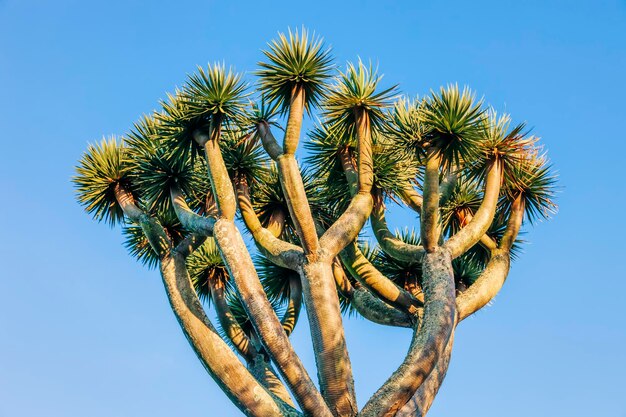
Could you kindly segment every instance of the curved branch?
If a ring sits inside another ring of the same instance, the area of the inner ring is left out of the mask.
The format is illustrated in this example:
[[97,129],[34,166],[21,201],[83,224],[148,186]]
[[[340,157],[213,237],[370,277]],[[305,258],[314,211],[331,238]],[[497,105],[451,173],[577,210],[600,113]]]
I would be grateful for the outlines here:
[[247,362],[251,362],[258,353],[241,327],[235,318],[226,300],[224,283],[214,279],[208,279],[211,291],[211,296],[217,315],[219,321],[226,334],[236,349]]
[[413,210],[419,214],[421,214],[421,210],[423,203],[423,199],[419,192],[409,185],[402,190],[399,193],[402,200]]
[[417,316],[413,317],[406,313],[386,303],[379,298],[375,296],[366,288],[357,283],[357,287],[355,289],[348,279],[339,260],[336,257],[333,263],[333,273],[338,288],[345,297],[349,299],[351,304],[358,313],[364,318],[378,324],[396,327],[413,327]]
[[247,228],[251,233],[258,248],[268,259],[279,266],[295,270],[301,261],[303,252],[301,248],[288,242],[281,240],[275,232],[280,232],[280,228],[277,224],[273,226],[273,232],[262,226],[254,210],[250,197],[248,185],[242,181],[236,182],[237,197],[241,214]]
[[465,291],[457,297],[457,306],[459,314],[459,319],[462,320],[474,313],[489,303],[497,294],[502,287],[507,277],[509,270],[511,261],[510,256],[510,250],[514,241],[518,234],[523,220],[524,212],[524,203],[521,196],[516,199],[512,205],[506,229],[499,246],[491,252],[491,257],[485,269],[476,281]]
[[[320,246],[326,251],[326,256],[333,258],[351,242],[357,238],[373,209],[373,201],[371,193],[374,179],[372,149],[371,127],[369,113],[364,109],[360,107],[354,110],[358,143],[357,148],[357,185],[355,194],[353,185],[351,187],[352,199],[348,207],[320,238]],[[339,154],[345,171],[352,162],[346,162],[345,157]],[[353,176],[348,168],[346,173],[349,183],[353,184]]]
[[293,156],[297,149],[299,141],[302,122],[304,113],[305,101],[305,89],[300,85],[295,85],[292,90],[291,95],[287,122],[283,145],[284,154]]
[[219,140],[221,136],[221,118],[214,116],[211,121],[210,129],[210,133],[207,135],[198,130],[194,131],[193,136],[195,141],[199,144],[204,146],[208,173],[210,180],[214,198],[217,206],[218,216],[229,220],[233,220],[236,212],[236,202],[232,184],[222,156],[221,150],[219,146]]
[[306,255],[311,255],[316,256],[319,243],[313,218],[304,187],[301,174],[294,156],[293,155],[283,154],[277,158],[277,163],[280,181],[290,214],[298,235],[302,243],[302,247]]
[[293,331],[297,323],[301,309],[302,301],[302,285],[300,279],[297,277],[291,277],[289,283],[290,290],[289,297],[289,301],[286,309],[281,321],[282,326],[288,337]]
[[188,206],[181,191],[176,187],[171,187],[170,194],[173,207],[176,215],[185,229],[199,235],[207,237],[212,236],[216,219],[213,217],[207,217],[199,215],[191,210]]
[[351,241],[355,240],[365,224],[373,208],[373,200],[369,192],[365,194],[360,193],[354,196],[345,212],[340,216],[338,220],[329,227],[320,239],[320,246],[323,248],[325,257],[331,259],[338,255]]
[[250,416],[283,415],[274,400],[264,387],[260,385],[221,338],[206,315],[196,294],[186,269],[184,258],[176,253],[164,258],[161,263],[161,273],[170,304],[184,333],[199,359],[215,381],[241,411]]
[[368,320],[378,324],[396,327],[412,328],[416,325],[417,315],[413,316],[401,311],[385,302],[379,298],[373,295],[370,291],[363,287],[359,287],[354,290],[351,300],[351,303],[358,313]]
[[383,251],[393,258],[400,261],[413,263],[420,261],[425,253],[423,246],[418,246],[409,244],[403,241],[392,234],[389,229],[385,217],[385,208],[382,199],[376,199],[376,203],[374,208],[370,217],[372,227],[375,238]]
[[275,160],[283,153],[283,149],[278,143],[272,133],[269,125],[265,120],[257,124],[257,131],[261,140],[262,145],[265,150],[272,159]]
[[439,170],[442,158],[441,154],[438,150],[430,149],[427,158],[425,170],[423,189],[423,204],[420,217],[420,233],[422,244],[427,252],[432,253],[438,246],[438,242],[440,234],[440,224],[439,202],[440,198],[439,189]]
[[496,210],[501,185],[502,165],[500,161],[496,159],[490,168],[487,175],[483,200],[479,208],[470,222],[446,242],[443,246],[450,251],[453,259],[461,255],[477,243],[489,228],[493,220]]
[[132,221],[140,226],[150,245],[154,251],[161,259],[167,255],[172,248],[172,242],[164,229],[155,218],[146,213],[137,206],[131,193],[122,185],[118,183],[115,185],[114,192],[117,201],[126,216]]
[[412,315],[416,314],[418,309],[423,305],[404,289],[399,287],[392,281],[374,267],[358,248],[354,241],[342,251],[340,256],[344,264],[353,277],[382,300],[391,305],[399,309]]
[[455,287],[450,254],[444,249],[438,248],[434,252],[426,254],[423,261],[423,278],[425,297],[425,303],[423,320],[420,326],[415,329],[413,339],[407,355],[402,364],[385,383],[370,399],[360,413],[362,417],[379,416],[391,416],[398,412],[409,400],[431,372],[444,351],[453,332],[456,322]]
[[236,285],[243,303],[255,329],[259,335],[264,346],[279,370],[303,411],[312,415],[330,417],[331,414],[323,399],[294,350],[276,314],[267,298],[241,235],[233,222],[225,219],[218,219],[214,228],[214,236],[218,247],[228,270]]
[[446,375],[451,357],[454,335],[452,334],[443,354],[439,359],[435,367],[415,393],[411,399],[405,404],[395,417],[425,417],[433,402]]

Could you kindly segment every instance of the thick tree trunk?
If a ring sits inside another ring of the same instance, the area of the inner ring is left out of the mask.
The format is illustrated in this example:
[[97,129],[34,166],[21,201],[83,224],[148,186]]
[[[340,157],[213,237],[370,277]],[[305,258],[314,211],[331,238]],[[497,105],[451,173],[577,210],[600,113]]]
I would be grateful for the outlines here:
[[440,357],[435,367],[428,376],[412,397],[396,415],[395,417],[425,417],[431,406],[442,384],[447,372],[451,357],[454,335],[453,333],[446,347],[442,357]]
[[240,233],[232,221],[220,219],[215,223],[214,236],[223,259],[237,287],[243,303],[254,326],[262,341],[265,348],[278,368],[303,411],[309,415],[330,416],[329,410],[293,348],[279,320],[271,306],[262,287],[251,259]]
[[450,254],[442,248],[437,248],[434,252],[425,254],[423,261],[423,278],[425,297],[425,303],[423,319],[420,325],[416,328],[408,354],[402,364],[379,390],[371,398],[359,414],[364,417],[383,417],[394,416],[409,400],[426,379],[442,356],[453,332],[456,321],[455,288]]
[[260,385],[221,338],[205,314],[201,304],[194,290],[187,271],[184,258],[177,254],[163,258],[161,262],[161,273],[171,307],[185,335],[196,354],[209,373],[220,387],[238,407],[243,412],[247,415],[256,417],[282,415],[278,406],[266,389]]
[[335,416],[348,417],[356,415],[357,407],[351,365],[346,345],[339,303],[331,262],[316,262],[303,265],[299,272],[302,278],[303,293],[311,331],[320,385],[323,396]]

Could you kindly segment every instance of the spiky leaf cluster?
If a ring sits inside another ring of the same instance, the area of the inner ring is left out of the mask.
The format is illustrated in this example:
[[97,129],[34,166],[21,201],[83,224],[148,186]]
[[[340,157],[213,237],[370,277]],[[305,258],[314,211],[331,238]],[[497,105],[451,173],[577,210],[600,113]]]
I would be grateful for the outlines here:
[[283,33],[278,33],[278,39],[274,40],[268,44],[269,50],[263,51],[268,61],[259,63],[260,69],[258,73],[261,93],[269,102],[276,103],[283,113],[289,109],[290,101],[294,88],[298,87],[304,89],[305,101],[305,108],[310,112],[311,108],[318,105],[326,90],[325,82],[330,77],[332,58],[329,50],[324,47],[323,41],[304,29],[293,31],[289,30],[287,35]]
[[239,181],[244,179],[248,185],[253,185],[260,181],[262,182],[266,176],[269,168],[269,160],[266,154],[256,138],[251,134],[247,134],[238,129],[231,129],[224,132],[220,141],[220,147],[225,164],[231,178]]
[[200,299],[210,303],[211,295],[211,281],[220,283],[225,286],[229,281],[229,273],[222,259],[218,248],[213,238],[208,238],[202,246],[195,251],[187,260],[187,266],[191,280]]
[[84,206],[85,210],[92,215],[95,220],[108,222],[111,226],[124,221],[124,214],[115,197],[115,188],[118,184],[123,186],[130,191],[134,191],[130,179],[130,172],[131,166],[127,157],[127,150],[124,146],[123,142],[114,137],[102,139],[100,143],[89,145],[87,150],[82,156],[76,169],[76,175],[73,179],[77,192],[77,198],[80,204]]
[[269,299],[279,304],[286,303],[289,299],[291,293],[290,282],[293,278],[299,280],[300,278],[297,272],[290,269],[284,268],[274,264],[270,260],[263,256],[257,256],[255,259],[255,265],[265,291]]
[[[128,225],[123,228],[123,234],[125,238],[124,246],[129,251],[130,255],[138,260],[142,264],[151,269],[158,266],[159,258],[150,245],[141,227],[136,225]],[[175,246],[183,240],[185,233],[178,219],[170,213],[158,213],[156,217]]]
[[442,153],[444,169],[448,169],[455,165],[460,166],[463,161],[471,161],[475,159],[478,153],[478,146],[483,137],[481,126],[483,117],[482,100],[476,101],[474,93],[465,87],[461,92],[457,85],[450,85],[446,88],[442,87],[438,93],[433,91],[430,96],[426,98],[422,108],[423,120],[427,127],[425,147],[433,147]]
[[509,210],[511,204],[517,197],[521,195],[523,199],[527,219],[531,222],[533,222],[540,218],[546,218],[556,212],[557,207],[554,201],[554,195],[556,191],[556,186],[557,176],[551,170],[550,164],[546,156],[535,153],[527,156],[511,167],[511,175],[506,179],[503,192],[505,196],[503,206],[505,210]]
[[246,87],[241,74],[236,73],[231,69],[226,70],[225,64],[209,64],[206,69],[198,66],[196,73],[189,75],[181,95],[183,101],[187,105],[190,117],[203,118],[207,120],[216,119],[221,122],[231,121],[241,116],[245,105],[245,95]]
[[492,108],[484,114],[482,121],[483,138],[479,143],[479,154],[474,162],[473,160],[471,169],[477,178],[483,178],[488,170],[494,162],[498,161],[502,166],[503,173],[504,177],[511,178],[515,176],[515,167],[528,156],[536,153],[535,145],[537,138],[531,136],[525,129],[525,123],[520,123],[511,128],[511,117],[507,114],[503,114],[499,116]]
[[427,126],[423,119],[424,119],[422,108],[424,101],[417,98],[412,100],[402,97],[394,103],[392,111],[388,114],[388,122],[384,127],[384,134],[392,143],[408,150],[416,156],[420,162],[424,154],[424,150],[423,145],[426,140]]
[[343,135],[354,135],[356,111],[362,110],[368,115],[372,128],[380,131],[385,117],[382,110],[390,105],[397,86],[395,86],[382,90],[378,90],[378,84],[382,78],[370,64],[369,69],[360,60],[357,66],[349,62],[345,72],[340,71],[323,105],[325,122],[337,129],[347,130]]

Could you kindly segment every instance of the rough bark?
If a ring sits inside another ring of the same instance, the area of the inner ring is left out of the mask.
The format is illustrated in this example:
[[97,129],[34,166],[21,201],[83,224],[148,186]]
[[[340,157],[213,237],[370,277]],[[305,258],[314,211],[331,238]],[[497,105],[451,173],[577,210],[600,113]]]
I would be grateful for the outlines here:
[[338,297],[331,265],[331,261],[325,262],[304,263],[299,271],[302,279],[303,291],[316,360],[321,391],[334,416],[356,416],[357,406],[352,371],[344,334],[341,314]]
[[219,250],[232,278],[235,282],[243,304],[265,348],[277,366],[279,370],[303,411],[310,415],[330,416],[331,414],[299,358],[296,354],[265,294],[251,259],[240,234],[233,222],[225,219],[220,219],[215,223],[214,234]]
[[478,210],[468,224],[448,240],[444,245],[451,253],[453,259],[461,255],[477,243],[489,228],[492,222],[496,211],[502,176],[502,164],[497,158],[491,166],[487,175],[483,200]]
[[450,254],[444,249],[438,247],[434,252],[428,253],[424,256],[423,265],[423,277],[425,297],[424,315],[421,323],[416,327],[409,351],[402,364],[376,393],[371,397],[359,415],[365,417],[375,416],[379,417],[394,416],[409,400],[432,371],[445,349],[452,334],[456,321],[455,288]]
[[454,335],[453,333],[442,355],[439,359],[435,367],[415,393],[396,415],[395,417],[425,417],[431,406],[442,384],[447,372],[451,357]]

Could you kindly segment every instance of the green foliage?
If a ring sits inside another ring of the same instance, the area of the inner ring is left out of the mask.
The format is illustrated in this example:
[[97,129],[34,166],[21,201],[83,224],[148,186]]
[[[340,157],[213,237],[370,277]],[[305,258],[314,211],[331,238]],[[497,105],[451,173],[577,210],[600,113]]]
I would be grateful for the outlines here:
[[276,265],[265,257],[260,255],[255,258],[255,265],[265,291],[270,301],[280,304],[288,302],[291,293],[290,286],[290,280],[295,279],[300,280],[299,274],[295,271]]
[[340,72],[323,105],[326,124],[332,126],[336,129],[346,129],[346,135],[354,135],[355,117],[355,111],[362,110],[368,114],[373,128],[378,129],[382,127],[384,116],[382,109],[389,106],[396,89],[396,85],[381,91],[377,91],[378,84],[382,78],[371,65],[367,68],[360,60],[357,66],[349,62],[345,72]]
[[524,205],[526,213],[526,217],[531,223],[535,221],[539,218],[547,218],[551,214],[555,213],[557,208],[554,199],[557,177],[551,170],[551,166],[546,156],[533,153],[527,155],[511,168],[511,173],[505,183],[504,190],[505,198],[503,202],[504,210],[509,211],[510,205],[520,193],[524,201]]
[[[193,137],[220,132],[219,146],[231,180],[249,185],[253,208],[263,225],[284,215],[286,225],[280,238],[299,245],[299,240],[279,179],[276,165],[261,147],[259,128],[281,129],[280,118],[288,111],[295,88],[303,88],[307,112],[321,106],[318,121],[309,133],[301,173],[310,208],[320,231],[333,223],[351,202],[351,187],[345,171],[358,175],[356,117],[362,110],[370,119],[374,181],[373,197],[395,201],[408,186],[420,191],[426,150],[437,149],[442,156],[441,178],[452,172],[459,177],[451,196],[441,199],[441,223],[444,239],[460,231],[480,207],[486,174],[494,162],[503,164],[502,186],[495,219],[486,234],[498,244],[505,232],[513,201],[522,197],[526,220],[531,222],[555,212],[556,177],[535,136],[530,135],[525,123],[514,124],[510,116],[486,107],[469,89],[450,85],[421,98],[400,97],[394,103],[397,87],[380,88],[382,77],[372,65],[349,63],[330,83],[333,58],[321,39],[303,29],[285,34],[270,42],[256,75],[260,78],[257,91],[249,91],[244,77],[220,63],[199,68],[189,76],[182,88],[166,96],[159,111],[142,116],[122,139],[110,138],[89,146],[78,165],[74,179],[78,200],[95,219],[114,225],[125,218],[114,192],[118,185],[131,192],[139,207],[158,220],[175,246],[187,235],[172,210],[170,194],[173,187],[180,189],[192,210],[204,215],[212,198],[203,147]],[[254,331],[213,239],[209,239],[186,261],[198,297],[209,302],[211,279],[226,285],[228,303],[241,326],[249,335]],[[402,288],[421,284],[422,274],[420,263],[399,262],[377,247],[359,246],[375,267]],[[265,290],[277,313],[290,296],[289,280],[299,278],[296,272],[275,265],[261,255],[254,260]],[[485,268],[492,254],[479,242],[452,263],[458,286],[470,286]],[[128,224],[122,229],[129,254],[151,269],[159,263],[140,226]],[[419,235],[409,227],[395,236],[411,245],[420,245]],[[353,314],[349,299],[339,294],[343,313]],[[522,241],[517,238],[511,252],[513,258],[519,253]]]
[[201,300],[210,303],[211,297],[211,281],[219,282],[225,285],[229,282],[229,274],[223,261],[214,239],[208,238],[203,245],[191,254],[187,260],[187,268],[196,292]]
[[220,146],[225,164],[231,178],[239,180],[245,180],[249,185],[253,185],[259,182],[263,182],[269,169],[269,158],[259,143],[257,138],[252,134],[246,134],[238,129],[225,131],[220,141]]
[[479,155],[476,161],[472,165],[476,176],[481,178],[484,177],[491,164],[497,160],[502,164],[504,176],[509,177],[516,175],[512,170],[528,155],[535,152],[534,148],[537,138],[531,137],[525,129],[525,123],[520,123],[510,129],[511,120],[509,114],[503,114],[498,117],[496,111],[492,109],[484,115],[482,120],[483,136],[483,140],[479,142]]
[[388,117],[388,121],[384,127],[385,136],[389,138],[391,142],[408,150],[421,160],[424,153],[423,144],[425,142],[428,128],[424,121],[424,115],[422,109],[424,102],[416,98],[412,100],[402,97],[394,103],[393,108]]
[[269,62],[259,62],[260,70],[256,72],[260,79],[260,91],[267,100],[277,104],[283,114],[289,109],[290,101],[294,88],[299,87],[304,88],[305,100],[305,108],[310,112],[312,108],[318,105],[326,90],[325,82],[330,76],[332,58],[329,50],[325,48],[322,40],[310,34],[305,28],[293,32],[289,30],[287,35],[279,33],[278,38],[268,44],[269,50],[263,51]]
[[75,184],[78,202],[84,206],[86,211],[92,215],[95,220],[108,222],[111,226],[124,221],[124,214],[115,197],[115,186],[121,185],[134,192],[130,179],[130,166],[123,142],[112,137],[95,144],[90,144],[87,150],[82,156],[76,169],[76,175],[72,180]]
[[241,116],[245,103],[245,94],[246,86],[240,74],[234,73],[231,68],[227,71],[224,64],[208,65],[206,70],[199,66],[196,73],[188,76],[188,80],[182,91],[182,99],[188,107],[190,117],[204,118],[209,120],[213,118],[222,121],[229,121]]
[[427,126],[426,141],[423,146],[433,146],[442,153],[444,169],[448,169],[455,165],[460,166],[463,161],[471,161],[476,158],[478,145],[483,138],[481,124],[483,117],[482,100],[476,102],[474,93],[465,87],[461,92],[457,85],[450,85],[446,88],[442,87],[438,93],[432,92],[430,96],[426,98],[422,108],[423,121]]
[[167,149],[168,156],[173,159],[188,160],[188,159],[195,160],[198,155],[202,155],[204,150],[194,139],[194,132],[207,132],[209,127],[209,121],[206,117],[192,115],[192,110],[179,90],[174,95],[168,94],[166,100],[161,101],[162,112],[154,114],[155,119],[158,124],[158,136],[159,146]]
[[[138,260],[142,264],[151,269],[155,268],[158,264],[159,258],[150,245],[148,240],[140,226],[134,225],[128,225],[123,228],[123,234],[125,238],[124,246],[128,250],[130,255]],[[156,213],[156,217],[175,246],[183,240],[185,233],[178,219],[172,213]]]

